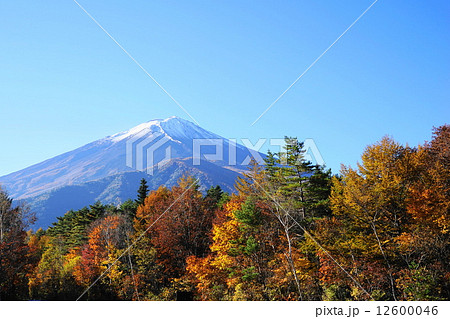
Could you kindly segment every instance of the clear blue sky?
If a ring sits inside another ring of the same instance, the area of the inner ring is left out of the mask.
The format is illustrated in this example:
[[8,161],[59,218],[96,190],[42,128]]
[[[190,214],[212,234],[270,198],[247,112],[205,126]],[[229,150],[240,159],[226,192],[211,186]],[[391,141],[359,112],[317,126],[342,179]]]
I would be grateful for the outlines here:
[[[450,122],[450,1],[418,1],[380,0],[255,126],[249,126],[270,103],[288,87],[373,1],[369,0],[339,1],[218,1],[122,1],[78,0],[195,118],[202,127],[228,138],[277,138],[286,135],[314,139],[329,167],[336,173],[341,163],[355,165],[365,147],[387,134],[401,142],[415,145],[431,138],[431,127]],[[187,115],[156,86],[72,0],[43,0],[1,1],[0,6],[0,175],[10,173],[108,135],[127,129],[148,120],[176,115],[188,119]]]

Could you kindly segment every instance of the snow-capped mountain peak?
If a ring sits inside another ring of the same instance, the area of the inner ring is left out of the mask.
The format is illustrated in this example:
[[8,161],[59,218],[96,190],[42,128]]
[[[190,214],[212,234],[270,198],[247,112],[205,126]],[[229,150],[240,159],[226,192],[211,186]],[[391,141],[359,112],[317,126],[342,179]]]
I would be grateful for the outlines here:
[[[235,178],[245,167],[251,154],[247,148],[206,130],[191,122],[178,117],[171,117],[166,119],[156,119],[138,125],[128,130],[109,136],[16,172],[0,177],[0,183],[14,199],[29,201],[32,209],[36,211],[44,227],[52,219],[63,214],[69,209],[78,209],[99,200],[105,203],[109,203],[126,200],[135,194],[140,179],[145,175],[151,186],[156,188],[160,185],[173,185],[184,173],[200,177],[201,184],[206,187],[218,185],[231,192]],[[155,174],[147,174],[149,168],[155,169]],[[152,155],[149,160],[149,150]],[[76,192],[77,196],[72,196]]]
[[166,136],[170,139],[176,142],[181,142],[180,140],[196,138],[219,138],[221,137],[203,129],[195,124],[191,122],[176,116],[174,116],[164,119],[156,119],[138,125],[126,131],[118,133],[106,138],[114,142],[119,142],[131,138],[138,138],[153,134],[162,134]]
[[[134,153],[137,146],[147,149],[154,143],[164,143],[164,149],[158,150],[164,158],[164,152],[167,147],[171,146],[171,159],[193,158],[193,140],[198,139],[221,139],[223,143],[223,160],[221,166],[225,166],[228,159],[227,151],[229,144],[228,140],[202,128],[195,124],[179,117],[174,116],[166,119],[156,119],[138,125],[126,131],[121,132],[90,143],[81,147],[16,172],[0,177],[0,184],[7,188],[11,196],[17,199],[32,197],[46,192],[52,189],[68,185],[74,185],[100,179],[105,177],[124,172],[145,169],[146,162],[143,167],[137,165],[138,159],[132,159],[136,166],[129,166],[127,162],[127,148],[130,149],[130,142]],[[248,155],[247,149],[241,145],[237,145],[237,156],[240,163]],[[205,151],[210,153],[215,150],[204,147]],[[156,157],[161,156],[155,153]]]

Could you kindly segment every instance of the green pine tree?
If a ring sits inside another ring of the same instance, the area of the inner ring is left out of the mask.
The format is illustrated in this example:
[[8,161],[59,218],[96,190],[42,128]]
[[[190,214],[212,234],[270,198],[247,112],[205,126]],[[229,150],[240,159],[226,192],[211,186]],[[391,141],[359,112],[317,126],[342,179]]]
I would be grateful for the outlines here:
[[218,186],[211,186],[207,191],[207,193],[205,197],[205,200],[209,202],[211,206],[212,205],[217,206],[221,200],[224,194],[220,186],[216,185]]
[[147,197],[149,190],[147,183],[147,182],[143,177],[140,182],[140,186],[138,190],[138,194],[136,202],[140,205],[143,205],[146,197]]

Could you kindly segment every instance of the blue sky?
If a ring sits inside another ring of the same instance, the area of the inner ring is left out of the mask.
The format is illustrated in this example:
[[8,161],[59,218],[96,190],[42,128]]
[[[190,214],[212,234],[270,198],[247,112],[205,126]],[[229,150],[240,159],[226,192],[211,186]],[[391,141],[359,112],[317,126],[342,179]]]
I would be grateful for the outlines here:
[[[174,96],[204,128],[228,138],[279,138],[285,135],[314,139],[327,165],[337,172],[341,163],[355,165],[365,147],[389,134],[400,142],[415,145],[431,138],[431,127],[450,122],[450,62],[450,1],[418,1],[380,0],[255,126],[251,124],[373,1],[211,1],[119,1],[79,0],[80,4],[102,24],[132,56]],[[145,121],[175,115],[190,119],[132,60],[71,0],[23,1],[0,2],[0,175],[10,173],[111,134],[125,130]]]

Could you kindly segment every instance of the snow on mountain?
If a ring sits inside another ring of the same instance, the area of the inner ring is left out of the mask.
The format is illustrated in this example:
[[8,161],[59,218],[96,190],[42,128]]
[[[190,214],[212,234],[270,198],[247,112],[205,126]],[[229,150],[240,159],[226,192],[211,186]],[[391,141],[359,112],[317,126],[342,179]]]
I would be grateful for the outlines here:
[[129,130],[115,134],[106,138],[114,142],[118,142],[135,137],[142,137],[149,134],[161,133],[175,141],[182,142],[179,140],[198,138],[223,138],[218,135],[205,130],[191,122],[175,116],[173,116],[163,120],[159,119],[143,123]]

